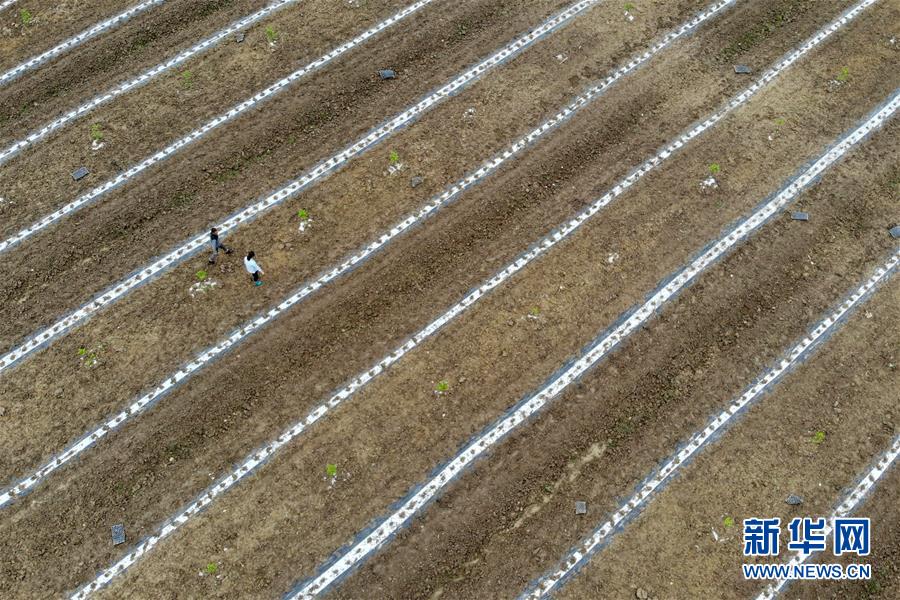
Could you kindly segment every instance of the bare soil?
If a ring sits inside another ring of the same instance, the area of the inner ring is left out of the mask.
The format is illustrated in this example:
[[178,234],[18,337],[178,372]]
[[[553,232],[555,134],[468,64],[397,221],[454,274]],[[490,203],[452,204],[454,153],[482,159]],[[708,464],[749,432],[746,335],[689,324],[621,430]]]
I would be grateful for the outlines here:
[[[663,278],[747,212],[897,88],[897,3],[880,2],[585,225],[581,231],[499,289],[361,391],[101,593],[108,598],[269,597],[283,594],[516,401],[537,387]],[[541,143],[345,277],[311,297],[0,514],[0,596],[20,598],[59,596],[116,560],[251,450],[274,437],[546,233],[597,197],[660,146],[749,84],[732,65],[762,70],[848,7],[849,1],[764,0],[739,3],[620,83]],[[782,215],[706,274],[620,349],[470,471],[406,530],[333,592],[337,598],[494,598],[515,596],[596,526],[643,477],[896,248],[886,229],[898,221],[897,121],[854,150],[795,205],[812,216],[806,223]],[[704,6],[700,0],[642,3],[628,22],[620,5],[604,3],[400,132],[377,150],[226,239],[241,252],[254,248],[266,272],[264,287],[252,288],[238,256],[222,257],[210,273],[219,286],[198,300],[186,293],[206,255],[188,260],[0,378],[0,472],[9,484],[206,346],[364,243],[559,109],[567,100]],[[180,240],[298,174],[562,6],[559,1],[437,3],[271,102],[0,259],[0,346],[7,347]],[[634,598],[639,586],[654,598],[743,597],[759,589],[740,581],[738,536],[721,526],[724,516],[789,514],[784,495],[800,493],[804,510],[824,512],[896,432],[898,283],[887,285],[823,347],[694,464],[560,593],[560,597]],[[247,33],[246,46],[229,45],[191,63],[202,89],[179,89],[178,79],[159,80],[99,111],[122,167],[396,10],[400,2],[371,2],[329,14],[324,0],[286,11]],[[13,170],[0,169],[0,182],[27,199],[9,209],[9,231],[72,197],[58,180],[86,151],[87,137],[73,128],[8,165],[51,173],[47,197],[11,183]],[[875,586],[793,586],[808,597],[889,597],[896,591],[897,475],[893,475],[864,507],[885,524]],[[174,44],[218,27],[200,19],[156,37]],[[116,172],[110,154],[96,159],[97,182]],[[259,39],[271,23],[283,36],[274,52]],[[124,522],[129,542],[114,548],[108,528]],[[715,191],[700,188],[713,163],[720,165]],[[298,233],[297,209],[311,212],[311,229]],[[99,352],[94,369],[78,357],[81,346]],[[137,54],[107,68],[114,72],[141,65]],[[387,173],[391,150],[405,166],[396,176]],[[388,65],[399,79],[382,83],[374,71]],[[661,548],[660,534],[679,530],[679,542]],[[574,517],[574,500],[588,501],[588,515]],[[339,466],[336,483],[326,477],[326,464]],[[828,431],[825,444],[808,441],[820,429]]]
[[[263,0],[169,0],[80,45],[41,67],[32,71],[0,89],[0,137],[4,147],[43,126],[57,116],[73,108],[177,54],[210,33],[268,4]],[[91,20],[72,33],[76,34],[105,18],[111,17],[137,2],[62,3],[67,25]],[[55,25],[43,23],[43,13],[30,9],[35,16],[34,24],[24,28],[30,36],[43,35],[53,26],[53,43],[41,50],[46,50],[71,36],[57,37]],[[39,53],[29,41],[27,58]],[[42,159],[51,165],[53,157],[44,155]],[[105,4],[109,6],[109,15],[102,12]],[[10,169],[4,165],[3,173],[8,174]],[[18,174],[31,172],[25,168]],[[58,15],[58,8],[51,15]]]
[[[593,560],[559,598],[622,597],[638,586],[661,598],[750,598],[764,588],[763,583],[743,581],[740,564],[753,561],[743,558],[740,522],[753,516],[781,517],[783,524],[798,516],[827,516],[846,492],[892,442],[900,427],[895,390],[900,378],[896,371],[897,345],[883,332],[900,320],[900,286],[895,280],[869,303],[828,344],[828,349],[800,368],[750,412],[741,423],[710,448],[671,485],[626,532]],[[804,584],[794,583],[788,591],[788,597],[804,597]],[[792,493],[804,498],[801,506],[789,506],[784,500]],[[876,549],[880,541],[881,521],[876,517],[874,528]],[[824,442],[815,443],[814,433],[825,431]],[[782,562],[788,556],[786,538],[782,543]],[[862,273],[849,279],[847,288],[866,275]],[[737,525],[729,528],[722,521],[730,516]],[[833,584],[820,586],[821,593],[837,587]],[[869,516],[868,505],[864,505],[858,515]],[[655,569],[641,568],[650,560]],[[829,562],[837,562],[827,551]],[[882,576],[890,578],[889,567]],[[805,597],[831,597],[816,594]]]
[[0,12],[0,72],[4,72],[35,56],[39,55],[88,28],[121,12],[135,3],[125,0],[102,0],[95,2],[88,2],[84,0],[75,0],[68,2],[60,2],[52,0],[35,0],[24,3],[20,2]]

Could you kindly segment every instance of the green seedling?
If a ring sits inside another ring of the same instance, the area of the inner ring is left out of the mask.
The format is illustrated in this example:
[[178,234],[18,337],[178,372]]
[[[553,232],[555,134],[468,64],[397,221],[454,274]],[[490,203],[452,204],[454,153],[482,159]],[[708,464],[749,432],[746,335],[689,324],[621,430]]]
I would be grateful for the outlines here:
[[335,464],[327,464],[326,469],[326,473],[328,477],[335,478],[337,474],[337,465]]
[[91,125],[90,132],[91,137],[93,141],[99,142],[103,140],[103,135],[100,123],[96,123]]
[[547,493],[549,494],[553,492],[553,489],[551,485],[550,484],[546,484],[543,486],[543,490]]
[[19,12],[20,20],[23,26],[29,26],[33,21],[33,16],[31,12],[27,9],[22,8]]
[[194,79],[193,73],[189,70],[187,70],[182,72],[180,76],[183,87],[188,88],[192,88]]
[[734,518],[729,516],[727,516],[723,519],[723,523],[726,528],[728,528],[733,527],[735,523]]
[[99,359],[98,352],[102,350],[102,346],[96,351],[86,349],[85,347],[80,347],[78,351],[78,355],[83,363],[89,368],[93,367],[97,364]]
[[540,308],[535,306],[530,309],[530,315],[535,317],[539,316],[540,312]]
[[786,123],[786,119],[781,117],[774,119],[774,122],[776,126],[782,126]]
[[629,2],[624,5],[625,12],[626,11],[632,11],[635,9],[635,5],[633,3]]
[[623,418],[616,422],[614,430],[616,435],[621,438],[626,438],[634,433],[634,426],[632,422],[627,418]]
[[826,438],[826,432],[819,430],[821,431],[816,431],[812,438],[812,442],[815,444],[820,444],[824,442]]
[[214,176],[214,179],[219,183],[225,183],[239,176],[240,174],[240,169],[232,167],[230,167],[219,173]]
[[274,44],[278,41],[279,35],[276,30],[272,26],[268,26],[265,31],[266,38],[270,44]]
[[301,221],[305,221],[309,219],[309,214],[307,210],[305,209],[300,209],[297,214],[297,215]]
[[206,279],[208,275],[207,271],[204,270],[200,270],[196,272],[196,276],[197,280],[201,282],[205,280]]
[[448,391],[450,386],[449,387],[449,382],[445,380],[444,380],[437,382],[436,388],[435,388],[438,393],[443,393]]
[[193,194],[187,192],[183,192],[174,197],[170,203],[170,205],[176,208],[185,208],[189,206],[194,202],[195,198]]
[[849,80],[850,76],[850,71],[848,66],[844,66],[840,71],[836,78],[837,82],[844,83]]
[[389,155],[389,161],[390,165],[395,165],[399,162],[400,158],[398,152],[396,151],[391,151]]
[[217,573],[218,569],[217,563],[211,562],[206,565],[206,573],[210,575],[213,575]]
[[718,174],[721,170],[721,166],[717,163],[713,163],[709,165],[709,169],[710,173],[714,175]]

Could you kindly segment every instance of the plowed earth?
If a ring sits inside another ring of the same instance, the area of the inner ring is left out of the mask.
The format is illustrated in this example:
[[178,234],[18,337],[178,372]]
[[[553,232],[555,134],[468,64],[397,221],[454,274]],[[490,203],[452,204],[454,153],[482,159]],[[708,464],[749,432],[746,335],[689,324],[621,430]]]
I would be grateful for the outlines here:
[[[688,144],[551,251],[487,296],[321,420],[100,592],[107,598],[276,598],[304,579],[524,396],[529,395],[673,272],[784,184],[900,87],[900,4],[883,0],[868,9],[702,136]],[[722,106],[778,60],[852,5],[849,1],[745,0],[723,12],[628,76],[491,176],[352,271],[316,292],[0,512],[0,597],[52,598],[77,588],[124,555],[253,450],[271,441],[545,235],[596,199],[658,149]],[[463,475],[388,544],[329,592],[335,598],[509,598],[521,592],[608,517],[651,471],[729,402],[899,247],[887,230],[900,221],[900,126],[894,118],[835,165],[788,209],[809,212],[809,222],[780,214],[699,279],[602,362]],[[203,251],[134,292],[0,376],[0,486],[10,486],[206,348],[378,236],[706,6],[701,0],[645,1],[628,8],[604,1],[444,102],[347,167],[223,239],[238,251],[209,266]],[[166,250],[293,179],[566,5],[557,0],[439,0],[284,92],[0,257],[0,347],[7,350]],[[742,580],[740,526],[725,527],[723,518],[824,515],[898,433],[900,286],[895,277],[664,490],[556,595],[568,598],[742,598],[759,593],[763,584]],[[7,237],[403,7],[401,1],[310,2],[290,6],[170,73],[98,109],[0,166],[0,231]],[[0,138],[8,144],[115,83],[136,74],[261,6],[264,2],[172,0],[0,90]],[[894,469],[859,510],[874,521],[873,581],[792,584],[789,594],[806,598],[893,598],[897,595],[900,479]],[[3,64],[13,64],[127,6],[97,2],[70,20],[35,1],[36,22],[24,32],[0,30]],[[253,248],[265,272],[263,287],[252,287],[240,255]],[[128,541],[113,547],[109,527],[124,523]],[[91,151],[91,124],[103,128],[104,148]],[[217,285],[191,296],[200,270]],[[84,164],[92,171],[77,185],[69,173]],[[783,503],[789,493],[805,498],[800,508]],[[381,81],[380,68],[396,69],[398,79]],[[587,501],[588,514],[575,516],[574,501]],[[754,75],[736,75],[734,64],[750,65]],[[19,14],[12,8],[0,15],[5,26]],[[299,209],[312,217],[300,231]]]

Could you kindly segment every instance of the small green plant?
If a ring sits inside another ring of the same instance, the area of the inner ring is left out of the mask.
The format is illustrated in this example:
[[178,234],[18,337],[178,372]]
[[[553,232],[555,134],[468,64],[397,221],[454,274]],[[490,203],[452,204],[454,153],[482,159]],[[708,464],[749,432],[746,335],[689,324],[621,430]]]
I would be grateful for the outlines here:
[[80,347],[78,350],[78,355],[81,361],[89,368],[91,368],[97,365],[99,361],[98,353],[102,350],[102,345],[96,350],[90,350],[85,347]]
[[206,279],[208,275],[207,271],[204,270],[200,270],[196,272],[196,276],[197,280],[201,282],[205,280]]
[[33,21],[33,16],[31,12],[27,9],[22,8],[19,12],[20,20],[23,26],[29,26]]
[[437,382],[436,388],[435,388],[438,393],[443,393],[448,391],[450,386],[449,387],[449,382],[445,380],[444,380]]
[[776,126],[782,126],[786,123],[786,119],[781,117],[774,119],[774,122]]
[[188,89],[192,87],[194,80],[194,75],[190,70],[186,70],[181,73],[180,77],[183,87]]
[[305,209],[299,209],[297,215],[301,221],[305,221],[309,219],[309,214],[307,210]]
[[390,165],[395,165],[399,162],[400,158],[398,152],[396,151],[391,151],[389,155],[389,161]]
[[735,523],[734,518],[729,516],[727,516],[723,519],[723,523],[726,528],[728,528],[733,527]]
[[337,465],[335,464],[327,464],[326,469],[326,474],[330,477],[332,478],[336,477],[337,473]]
[[850,71],[848,66],[844,66],[840,71],[835,80],[841,83],[844,83],[849,80],[850,76]]
[[539,307],[535,306],[530,309],[530,315],[535,317],[539,316],[540,312],[541,312]]
[[179,209],[183,209],[188,207],[195,201],[196,197],[192,193],[188,192],[182,192],[177,195],[171,200],[169,204],[173,207]]
[[213,575],[217,573],[218,569],[218,565],[214,562],[211,562],[206,565],[206,573],[210,575]]
[[279,35],[276,30],[272,26],[268,26],[265,31],[266,38],[270,44],[274,44],[279,40]]
[[815,444],[820,444],[824,442],[826,438],[826,432],[820,430],[815,432],[815,433],[812,437],[812,442]]
[[709,170],[711,174],[715,175],[719,173],[720,173],[721,169],[720,165],[717,163],[713,163],[709,165]]
[[627,3],[625,3],[624,7],[625,11],[632,11],[635,9],[635,5],[633,3],[629,2]]
[[99,142],[103,140],[103,135],[101,126],[99,123],[91,124],[90,133],[91,137],[93,141]]
[[240,174],[240,169],[238,168],[230,167],[221,172],[216,174],[213,178],[219,183],[225,183],[239,176]]

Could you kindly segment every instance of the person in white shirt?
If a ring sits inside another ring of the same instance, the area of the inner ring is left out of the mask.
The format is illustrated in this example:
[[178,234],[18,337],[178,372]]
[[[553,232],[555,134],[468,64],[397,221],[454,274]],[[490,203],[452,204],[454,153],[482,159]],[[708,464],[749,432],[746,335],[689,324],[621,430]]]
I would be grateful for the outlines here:
[[251,250],[247,255],[244,260],[245,267],[251,275],[255,286],[261,286],[263,283],[259,277],[265,273],[263,271],[255,260],[255,253]]

